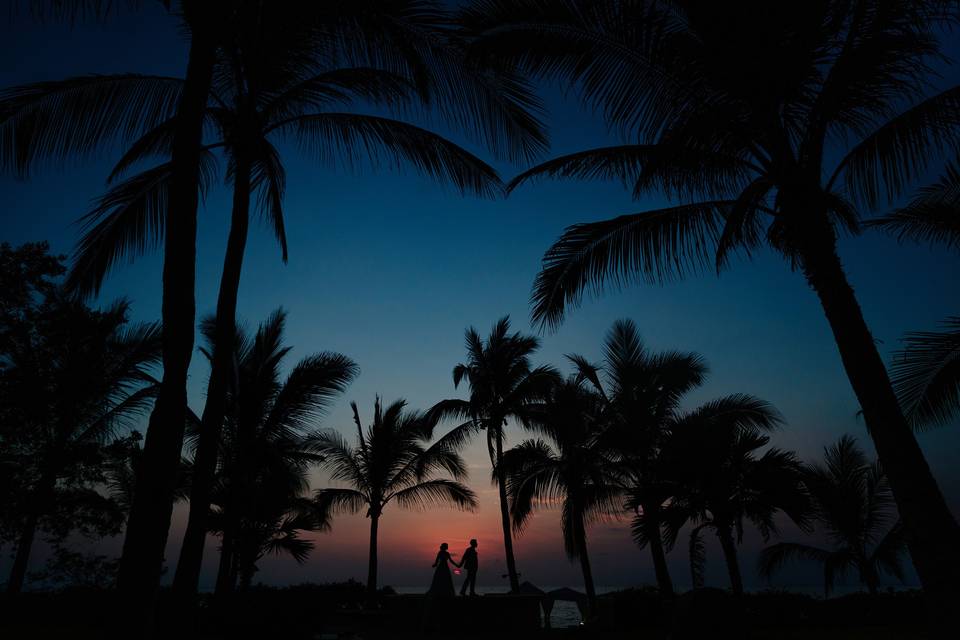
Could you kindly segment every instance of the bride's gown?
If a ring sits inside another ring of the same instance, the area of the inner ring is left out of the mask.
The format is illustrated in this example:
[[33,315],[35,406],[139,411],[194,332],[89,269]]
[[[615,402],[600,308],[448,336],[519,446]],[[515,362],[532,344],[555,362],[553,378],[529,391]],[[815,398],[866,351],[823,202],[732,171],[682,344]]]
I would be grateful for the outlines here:
[[431,585],[428,594],[441,597],[455,597],[455,590],[449,564],[451,557],[447,551],[439,551],[435,563],[436,567]]

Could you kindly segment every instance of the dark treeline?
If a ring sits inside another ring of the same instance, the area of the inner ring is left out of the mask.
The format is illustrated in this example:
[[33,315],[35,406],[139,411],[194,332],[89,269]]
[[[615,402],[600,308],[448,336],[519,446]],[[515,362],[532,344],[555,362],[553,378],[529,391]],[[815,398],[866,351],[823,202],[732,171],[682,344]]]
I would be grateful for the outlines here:
[[[172,575],[178,608],[193,607],[206,535],[222,538],[218,591],[248,588],[263,554],[286,551],[301,561],[311,550],[302,533],[330,527],[334,512],[366,510],[371,522],[368,599],[375,599],[378,522],[385,504],[474,506],[457,449],[475,434],[485,437],[499,499],[510,589],[521,589],[512,541],[540,504],[562,503],[564,551],[581,565],[592,610],[596,604],[586,536],[591,522],[631,514],[636,542],[651,550],[659,591],[674,591],[664,558],[688,530],[691,579],[701,584],[704,534],[717,535],[735,594],[744,590],[736,548],[746,524],[774,537],[778,516],[827,533],[832,549],[779,541],[764,553],[760,569],[768,575],[792,557],[823,563],[827,590],[839,573],[852,569],[871,592],[884,572],[899,578],[904,547],[919,577],[935,624],[945,624],[960,574],[960,530],[917,443],[914,430],[950,421],[960,406],[956,318],[941,331],[912,333],[887,372],[836,249],[839,237],[874,230],[907,240],[960,246],[956,153],[960,145],[960,89],[935,72],[946,55],[940,43],[960,17],[954,2],[858,1],[701,3],[618,0],[472,0],[453,10],[440,3],[401,0],[312,3],[248,0],[164,2],[189,37],[188,64],[181,78],[126,74],[75,77],[8,88],[0,93],[0,169],[22,178],[69,160],[123,148],[68,266],[38,245],[3,248],[2,373],[3,538],[16,554],[7,590],[20,591],[37,534],[62,547],[72,533],[125,535],[115,579],[127,634],[137,635],[151,626],[174,500],[189,497],[189,524]],[[469,329],[466,361],[453,369],[453,384],[469,386],[468,401],[443,401],[423,413],[377,402],[367,430],[355,406],[357,442],[353,448],[320,428],[319,417],[357,373],[356,364],[340,354],[318,353],[294,365],[284,379],[283,312],[265,320],[254,337],[236,329],[240,279],[251,214],[265,217],[285,259],[284,168],[277,141],[292,141],[317,164],[411,169],[472,196],[497,197],[539,178],[621,180],[639,201],[649,194],[667,195],[669,206],[571,227],[547,251],[531,292],[532,320],[540,329],[556,329],[587,292],[630,283],[661,283],[743,259],[766,246],[801,274],[819,299],[879,459],[871,463],[850,439],[841,439],[816,467],[768,444],[782,417],[764,400],[737,394],[687,409],[682,397],[703,382],[707,368],[698,354],[649,353],[629,321],[611,329],[600,364],[571,355],[572,377],[530,361],[539,343],[499,322],[486,339]],[[232,188],[231,222],[215,314],[201,324],[210,368],[205,404],[198,416],[187,406],[186,384],[198,323],[195,298],[197,206],[219,172]],[[547,146],[546,117],[535,86],[560,82],[600,116],[622,143],[542,161]],[[124,301],[96,310],[86,305],[112,269],[154,247],[164,252],[162,316],[156,325],[129,325]],[[13,18],[112,19],[113,3],[35,1]],[[506,184],[482,158],[431,131],[426,121],[460,132],[491,158],[529,167]],[[316,465],[353,487],[310,494],[305,474]],[[533,436],[507,449],[506,429],[513,422]],[[456,421],[450,433],[434,438],[440,421]],[[130,428],[149,413],[143,439]],[[941,177],[927,186],[918,183],[940,168]]]

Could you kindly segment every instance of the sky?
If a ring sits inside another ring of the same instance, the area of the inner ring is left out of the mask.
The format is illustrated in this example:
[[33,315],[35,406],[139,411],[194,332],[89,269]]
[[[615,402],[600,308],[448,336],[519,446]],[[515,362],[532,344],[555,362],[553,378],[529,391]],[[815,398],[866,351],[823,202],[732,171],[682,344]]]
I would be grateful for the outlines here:
[[[327,350],[347,354],[362,371],[318,426],[337,429],[350,439],[354,433],[348,402],[355,399],[365,421],[370,420],[375,396],[406,399],[412,408],[426,408],[442,398],[465,396],[452,385],[451,369],[464,358],[463,331],[472,324],[484,335],[499,317],[510,315],[514,329],[531,333],[528,299],[543,253],[567,225],[658,207],[658,200],[633,201],[619,184],[546,182],[526,186],[502,201],[466,197],[412,173],[368,169],[358,174],[317,164],[295,150],[282,147],[287,169],[286,217],[290,258],[285,266],[272,235],[262,223],[251,226],[237,313],[252,327],[281,305],[287,317],[288,368],[305,355]],[[874,453],[815,293],[776,254],[763,252],[719,275],[707,274],[661,287],[634,287],[587,299],[556,332],[545,334],[535,361],[571,370],[563,355],[576,352],[598,361],[605,333],[617,318],[633,318],[650,349],[698,351],[711,367],[707,383],[687,397],[686,407],[733,392],[750,393],[772,402],[788,421],[772,442],[813,462],[842,434],[852,434],[869,453]],[[187,48],[175,22],[150,4],[139,13],[123,13],[102,24],[36,24],[22,18],[0,22],[0,87],[93,73],[134,72],[181,76]],[[881,351],[888,362],[905,331],[929,329],[958,310],[960,257],[938,248],[907,245],[872,233],[840,241],[841,257]],[[480,540],[481,585],[506,586],[496,492],[481,440],[464,451],[481,505],[475,514],[444,510],[404,512],[391,505],[380,523],[381,585],[428,585],[437,545],[448,541],[456,558],[471,537]],[[42,171],[26,182],[0,175],[0,242],[48,241],[55,253],[70,254],[80,234],[76,221],[102,191],[114,152],[99,159]],[[362,515],[339,517],[331,532],[315,535],[316,549],[303,567],[286,558],[262,559],[257,579],[272,585],[365,578],[368,522]],[[564,557],[557,512],[538,512],[514,545],[521,578],[542,586],[581,586],[579,567]],[[654,583],[649,553],[632,544],[627,521],[594,525],[588,534],[596,584],[613,587]],[[199,314],[213,313],[229,223],[229,189],[221,184],[208,195],[199,216],[196,296]],[[553,156],[614,142],[598,118],[557,87],[544,85]],[[133,321],[159,320],[161,256],[152,253],[112,273],[96,305],[124,296],[133,303]],[[957,424],[917,435],[954,513],[960,512],[960,474],[955,463],[960,434]],[[752,570],[763,540],[748,530],[741,550],[747,588],[764,586]],[[199,353],[190,368],[190,407],[201,412],[208,369]],[[717,544],[708,543],[707,584],[726,585],[725,571]],[[185,505],[176,506],[166,561],[175,564],[186,516]],[[811,567],[792,567],[773,586],[820,584]],[[677,585],[689,584],[684,544],[668,557]],[[216,564],[216,542],[210,539],[200,586],[212,587]],[[77,541],[78,549],[116,555],[119,540]],[[453,131],[440,127],[437,131],[489,160],[488,154]],[[526,167],[493,162],[507,180]],[[316,472],[312,487],[330,486],[328,477]],[[801,534],[786,524],[782,538],[795,541]],[[507,444],[519,442],[525,434],[512,427]],[[43,548],[34,555],[34,567],[43,563]]]

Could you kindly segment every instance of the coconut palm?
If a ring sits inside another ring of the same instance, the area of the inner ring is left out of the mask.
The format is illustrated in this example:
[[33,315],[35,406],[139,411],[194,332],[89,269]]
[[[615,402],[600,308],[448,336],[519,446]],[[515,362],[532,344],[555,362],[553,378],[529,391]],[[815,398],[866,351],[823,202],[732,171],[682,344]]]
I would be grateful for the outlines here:
[[765,548],[761,554],[758,565],[761,575],[769,579],[785,564],[794,558],[823,564],[825,596],[829,596],[836,579],[853,570],[872,595],[876,594],[882,573],[888,573],[900,580],[904,580],[902,558],[907,551],[903,528],[897,518],[893,497],[879,462],[869,462],[852,437],[844,435],[835,445],[824,449],[824,464],[811,466],[804,474],[804,483],[812,499],[812,519],[822,528],[833,548],[827,549],[802,543],[781,542]]
[[734,395],[704,404],[676,421],[664,456],[676,479],[669,506],[664,508],[664,521],[668,546],[675,544],[681,528],[688,523],[693,525],[689,541],[691,575],[694,587],[702,586],[705,560],[702,539],[703,530],[713,530],[720,542],[734,594],[743,595],[743,582],[737,552],[747,522],[756,526],[764,540],[778,533],[777,514],[782,513],[804,528],[809,507],[802,483],[801,465],[793,453],[771,448],[759,453],[770,442],[767,433],[783,421],[774,408],[764,401],[744,395]]
[[[17,425],[16,431],[2,433],[3,466],[13,469],[18,488],[12,494],[16,499],[8,508],[23,514],[17,531],[14,560],[7,585],[8,593],[18,593],[22,587],[37,530],[64,529],[68,532],[81,527],[74,509],[93,498],[117,513],[122,524],[122,509],[107,503],[87,485],[98,480],[107,457],[107,447],[119,430],[131,427],[133,420],[149,409],[157,393],[157,382],[150,373],[160,358],[160,327],[155,324],[139,324],[126,327],[129,304],[121,301],[100,312],[90,310],[81,302],[66,299],[59,290],[55,290],[24,320],[30,324],[30,330],[6,334],[0,364],[0,389],[6,424]],[[72,522],[58,524],[56,520],[66,517]]]
[[[375,401],[373,421],[364,431],[356,403],[351,403],[357,432],[357,445],[352,447],[336,431],[317,436],[313,441],[314,451],[323,458],[322,466],[329,471],[333,480],[348,483],[350,487],[320,489],[315,495],[315,512],[320,522],[326,524],[335,514],[365,512],[370,521],[370,536],[367,590],[368,601],[373,605],[376,601],[378,562],[378,537],[379,523],[386,506],[392,502],[404,509],[451,505],[459,509],[474,510],[477,506],[476,496],[461,481],[467,478],[467,469],[457,450],[461,439],[458,433],[449,434],[430,444],[435,420],[421,412],[405,410],[405,400],[396,400],[384,409],[379,397]],[[450,478],[436,477],[441,474],[448,474]]]
[[[215,530],[222,534],[221,567],[217,583],[218,592],[230,591],[239,577],[242,586],[248,586],[256,569],[256,562],[265,552],[287,550],[301,563],[312,546],[297,536],[299,530],[314,530],[315,525],[304,509],[304,495],[309,488],[308,471],[321,460],[311,447],[318,420],[357,373],[357,366],[344,355],[327,352],[310,355],[300,360],[285,379],[279,374],[290,348],[283,343],[286,313],[278,309],[262,324],[252,338],[238,328],[232,342],[237,363],[237,376],[230,390],[214,495],[216,506],[214,518]],[[215,352],[216,326],[214,320],[207,320],[203,328],[209,344],[206,354]]]
[[501,519],[507,568],[511,591],[518,592],[520,587],[514,554],[505,473],[500,463],[503,455],[506,426],[511,419],[523,422],[531,410],[549,393],[552,386],[558,379],[558,373],[550,366],[532,367],[530,357],[539,347],[539,340],[532,336],[524,336],[517,332],[511,333],[508,315],[496,322],[485,342],[473,326],[466,330],[465,337],[468,360],[453,367],[453,380],[456,388],[465,380],[469,386],[470,393],[469,400],[449,399],[438,403],[428,412],[432,419],[454,417],[467,420],[451,431],[451,437],[458,437],[462,443],[479,431],[485,431],[487,448],[499,493]]
[[556,384],[539,409],[533,411],[527,420],[528,427],[547,439],[527,439],[504,453],[502,461],[506,476],[514,530],[520,533],[536,508],[560,504],[564,550],[571,560],[578,559],[582,570],[590,614],[596,614],[596,593],[587,547],[587,526],[598,519],[617,517],[622,513],[624,491],[620,468],[615,453],[604,446],[603,435],[606,429],[603,398],[575,378]]
[[611,129],[622,134],[624,144],[566,155],[525,171],[512,182],[515,186],[539,176],[622,179],[638,198],[660,192],[674,200],[669,206],[569,227],[547,252],[532,295],[534,319],[547,327],[558,325],[567,309],[580,303],[584,290],[641,281],[660,283],[712,266],[722,270],[737,255],[748,256],[766,244],[800,271],[820,301],[910,535],[912,556],[924,586],[931,593],[955,593],[955,577],[960,571],[960,528],[951,514],[897,401],[881,358],[837,252],[838,236],[859,230],[861,215],[893,197],[960,140],[960,87],[936,87],[930,65],[942,54],[937,42],[943,24],[956,24],[957,10],[953,3],[869,2],[766,2],[716,3],[599,1],[475,0],[461,15],[479,54],[519,64],[538,77],[562,77],[573,84],[587,104],[600,110]]
[[663,594],[673,594],[673,588],[666,561],[661,532],[661,509],[672,493],[672,479],[659,454],[669,436],[672,423],[680,416],[679,404],[684,395],[704,382],[707,367],[699,355],[675,352],[653,353],[643,344],[635,323],[627,319],[615,322],[605,339],[602,364],[596,365],[581,356],[570,356],[581,380],[589,380],[605,402],[608,425],[603,437],[608,447],[616,450],[625,469],[629,497],[628,504],[635,514],[632,524],[633,537],[641,548],[650,547],[658,587]]

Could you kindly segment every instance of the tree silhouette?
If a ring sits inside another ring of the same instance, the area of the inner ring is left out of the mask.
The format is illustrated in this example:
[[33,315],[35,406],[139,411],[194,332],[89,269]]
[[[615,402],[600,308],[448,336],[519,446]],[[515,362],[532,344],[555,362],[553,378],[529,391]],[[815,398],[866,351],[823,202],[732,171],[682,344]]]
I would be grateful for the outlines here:
[[520,586],[513,549],[505,470],[501,465],[505,436],[504,429],[511,418],[523,423],[537,403],[547,397],[558,376],[557,372],[550,366],[531,368],[530,357],[540,346],[537,338],[510,332],[509,317],[504,317],[496,323],[485,342],[472,326],[464,332],[468,358],[467,362],[456,365],[453,371],[454,386],[458,387],[464,379],[470,387],[469,400],[451,399],[438,402],[428,413],[433,420],[450,417],[466,420],[450,433],[462,443],[479,431],[485,431],[487,448],[499,492],[501,519],[507,568],[512,592],[518,592]]
[[711,528],[717,536],[722,548],[734,594],[743,595],[743,582],[737,554],[737,544],[742,541],[745,521],[755,525],[765,540],[778,531],[776,516],[781,511],[800,526],[805,528],[809,504],[802,485],[801,465],[793,453],[771,448],[758,455],[760,449],[769,444],[769,436],[764,433],[774,429],[781,421],[779,414],[766,402],[746,395],[733,395],[704,404],[677,420],[673,426],[666,456],[677,480],[669,506],[664,508],[664,521],[668,546],[674,546],[681,528],[689,522],[695,525],[690,533],[689,546],[692,582],[695,587],[702,586],[705,558],[701,532]]
[[684,395],[703,382],[707,368],[701,357],[695,354],[673,352],[653,353],[643,344],[636,326],[631,320],[620,320],[614,324],[605,339],[602,365],[592,364],[583,356],[570,356],[581,380],[589,380],[603,399],[608,427],[603,436],[606,446],[617,451],[619,460],[625,467],[625,481],[628,487],[628,505],[635,513],[632,524],[633,537],[640,547],[650,546],[658,587],[662,594],[669,595],[674,592],[666,561],[661,531],[661,509],[673,491],[673,479],[660,454],[670,434],[673,422],[681,415],[679,404]]
[[[313,442],[314,449],[333,480],[347,482],[351,488],[327,488],[318,490],[315,497],[315,512],[320,522],[327,524],[336,513],[358,513],[365,510],[370,522],[370,539],[367,590],[368,603],[376,604],[378,561],[377,541],[380,519],[386,506],[393,501],[401,508],[422,508],[448,505],[471,510],[477,507],[476,497],[470,489],[460,482],[467,478],[467,469],[457,450],[461,439],[458,433],[449,434],[430,444],[435,422],[430,416],[416,411],[405,411],[406,401],[398,400],[384,408],[378,396],[375,402],[373,421],[364,431],[356,403],[351,403],[357,432],[357,446],[351,447],[336,431],[317,436]],[[435,477],[442,473],[449,474],[452,479]]]
[[764,549],[757,565],[762,576],[769,578],[794,557],[823,564],[825,596],[829,596],[837,577],[842,577],[850,570],[855,570],[871,594],[876,594],[880,577],[884,571],[903,581],[902,555],[907,551],[903,528],[897,519],[893,497],[879,462],[870,463],[851,437],[843,436],[834,446],[824,449],[824,466],[814,465],[804,473],[804,484],[812,498],[814,522],[823,528],[834,548],[826,549],[801,543],[778,543]]
[[677,202],[667,207],[569,227],[547,252],[532,295],[534,320],[555,327],[569,307],[579,304],[585,291],[642,281],[660,283],[714,266],[721,270],[738,254],[748,256],[766,245],[800,271],[819,298],[910,535],[912,556],[925,589],[934,599],[956,592],[955,577],[960,570],[959,530],[896,399],[885,368],[836,250],[838,236],[859,231],[861,214],[892,198],[960,140],[960,87],[938,88],[930,65],[942,54],[937,41],[941,28],[957,23],[956,7],[946,3],[873,2],[771,3],[636,3],[619,0],[540,2],[536,0],[475,0],[460,15],[477,53],[520,65],[534,76],[566,78],[623,138],[625,144],[563,156],[530,169],[513,180],[512,187],[537,177],[620,179],[639,197],[661,191]]
[[600,395],[572,378],[556,384],[540,408],[533,411],[527,421],[528,427],[547,439],[527,439],[503,454],[502,464],[506,473],[514,530],[521,532],[536,507],[560,504],[564,548],[568,558],[580,560],[589,607],[589,616],[597,613],[596,591],[587,549],[587,525],[600,519],[616,517],[622,513],[623,491],[621,472],[614,453],[604,447],[604,402]]
[[[21,590],[37,530],[48,531],[54,538],[63,538],[76,529],[102,534],[115,533],[123,521],[123,509],[96,490],[96,485],[105,481],[106,445],[136,417],[149,409],[157,393],[157,382],[150,373],[160,359],[160,330],[157,324],[137,324],[126,327],[129,305],[121,300],[101,312],[92,310],[81,302],[66,298],[54,283],[42,277],[34,285],[21,282],[5,290],[0,347],[0,402],[2,406],[1,459],[10,493],[3,520],[15,518],[16,551],[7,588],[11,594]],[[52,273],[43,263],[29,258],[32,252],[11,252],[9,245],[3,245],[4,279],[35,278],[36,273]],[[20,304],[5,304],[19,299]]]
[[[283,343],[286,313],[278,309],[266,319],[252,338],[238,328],[232,341],[238,372],[228,395],[228,407],[219,454],[219,469],[212,495],[215,506],[212,528],[221,535],[221,559],[217,582],[217,593],[229,592],[239,582],[242,587],[249,587],[259,559],[267,552],[288,552],[299,562],[304,562],[313,544],[299,537],[299,532],[314,530],[319,526],[312,517],[308,499],[304,495],[309,489],[308,471],[322,460],[312,447],[317,421],[358,372],[356,365],[344,355],[327,352],[310,355],[297,362],[284,380],[279,373],[290,348]],[[216,321],[209,319],[202,326],[210,346],[205,352],[212,357],[217,336]]]

